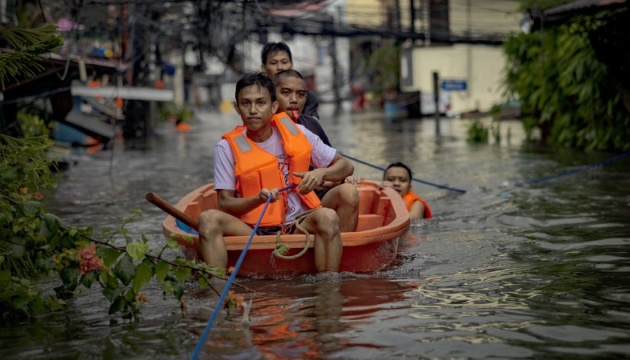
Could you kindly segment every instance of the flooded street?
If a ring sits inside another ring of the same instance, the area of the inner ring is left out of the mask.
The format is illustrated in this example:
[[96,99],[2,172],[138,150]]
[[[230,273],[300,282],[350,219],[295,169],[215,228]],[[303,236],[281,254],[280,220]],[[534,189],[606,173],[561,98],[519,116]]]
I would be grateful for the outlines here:
[[[466,142],[467,120],[442,119],[440,139],[436,139],[433,118],[388,122],[379,114],[337,114],[323,104],[321,122],[333,145],[343,153],[381,167],[400,160],[414,170],[414,177],[467,191],[463,194],[414,182],[413,189],[430,203],[435,219],[413,223],[394,267],[381,273],[305,276],[280,280],[238,279],[240,283],[255,291],[248,329],[242,327],[238,312],[221,312],[199,358],[214,359],[274,359],[503,358],[630,358],[630,157],[568,176],[533,183],[538,179],[570,171],[611,158],[615,154],[543,149],[525,144],[522,125],[515,120],[501,123],[501,144],[479,145]],[[59,187],[49,196],[48,209],[68,224],[101,228],[119,226],[121,217],[141,208],[145,215],[128,227],[133,238],[145,234],[156,249],[165,243],[160,224],[167,215],[143,199],[147,192],[154,192],[173,204],[188,192],[212,180],[214,144],[240,121],[236,115],[198,111],[190,133],[175,133],[169,124],[162,124],[151,141],[116,143],[113,149],[77,159],[79,163],[59,176]],[[51,314],[21,324],[0,324],[0,359],[189,359],[217,301],[215,294],[191,281],[186,288],[184,312],[173,298],[164,298],[157,282],[149,285],[141,319],[129,322],[107,314],[108,303],[96,288],[85,290],[75,298],[67,312]],[[381,171],[355,162],[355,176],[377,181],[382,177]],[[45,282],[41,286],[51,289],[55,284]]]

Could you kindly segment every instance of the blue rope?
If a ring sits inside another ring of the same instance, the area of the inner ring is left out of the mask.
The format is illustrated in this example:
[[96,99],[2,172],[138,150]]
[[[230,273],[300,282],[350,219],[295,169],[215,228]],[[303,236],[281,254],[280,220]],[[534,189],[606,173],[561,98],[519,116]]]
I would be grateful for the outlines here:
[[[444,185],[436,184],[428,181],[415,178],[412,178],[411,180],[428,185],[448,190],[464,193],[467,191],[465,190],[451,187]],[[386,171],[386,169],[382,167],[374,165],[370,163],[361,160],[350,156],[346,154],[340,153],[340,155],[357,162],[368,166],[382,171]]]
[[599,162],[594,164],[584,166],[577,169],[564,172],[557,174],[544,177],[524,182],[518,183],[517,186],[521,186],[527,184],[535,184],[555,179],[561,177],[587,171],[594,168],[598,167],[617,161],[626,157],[630,156],[630,152],[626,152],[626,153],[618,155],[608,159]]
[[[257,231],[261,221],[272,198],[268,197],[260,215],[245,246],[240,255],[219,299],[217,304],[201,336],[193,353],[192,358],[193,360],[197,359],[201,351],[207,337],[219,312],[222,307],[230,287],[235,278],[238,271],[243,261],[247,251]],[[290,185],[279,190],[279,192],[286,191],[296,186],[294,185]]]

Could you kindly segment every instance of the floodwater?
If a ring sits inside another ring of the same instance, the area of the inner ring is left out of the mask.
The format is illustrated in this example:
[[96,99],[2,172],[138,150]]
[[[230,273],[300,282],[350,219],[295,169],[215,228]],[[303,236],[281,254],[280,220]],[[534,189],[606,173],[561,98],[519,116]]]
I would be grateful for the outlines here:
[[[433,359],[538,358],[561,359],[630,358],[630,164],[630,158],[534,184],[534,180],[583,168],[614,156],[606,153],[585,154],[569,150],[550,150],[526,144],[520,122],[502,122],[500,142],[484,145],[466,143],[467,120],[441,119],[441,137],[436,138],[434,119],[387,122],[381,114],[335,114],[322,107],[323,124],[333,144],[343,153],[382,167],[396,160],[409,164],[419,178],[468,191],[463,194],[417,183],[413,186],[431,205],[436,219],[413,223],[395,265],[386,271],[367,275],[350,274],[307,276],[278,280],[238,279],[239,283],[255,291],[248,328],[242,326],[239,312],[221,312],[204,345],[200,359],[382,359],[395,358]],[[113,150],[78,159],[78,164],[60,176],[59,187],[51,196],[49,208],[69,224],[101,228],[118,226],[120,217],[130,214],[132,209],[142,209],[146,214],[128,227],[132,236],[147,235],[156,249],[164,244],[160,226],[165,214],[143,199],[152,190],[173,204],[191,190],[213,179],[213,144],[239,121],[236,116],[199,111],[191,133],[179,134],[162,124],[153,140],[141,143],[117,143]],[[0,359],[189,359],[218,300],[209,289],[200,290],[192,280],[186,287],[184,311],[173,298],[163,297],[158,284],[152,282],[146,291],[150,302],[144,306],[140,320],[130,322],[107,314],[108,304],[98,290],[85,290],[72,300],[69,311],[47,315],[21,324],[0,324]],[[355,175],[378,181],[381,171],[356,163]],[[45,289],[56,285],[50,281],[41,283]]]

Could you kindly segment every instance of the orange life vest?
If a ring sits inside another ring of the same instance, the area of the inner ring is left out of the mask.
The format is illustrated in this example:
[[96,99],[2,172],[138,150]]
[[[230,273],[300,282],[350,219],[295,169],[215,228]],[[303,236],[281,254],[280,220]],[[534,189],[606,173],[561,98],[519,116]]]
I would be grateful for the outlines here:
[[[276,188],[280,189],[287,186],[276,156],[263,150],[242,132],[247,128],[238,125],[235,129],[223,135],[231,147],[235,160],[236,189],[243,198],[257,196],[263,188],[271,189]],[[292,121],[284,112],[272,116],[271,125],[277,128],[281,137],[283,149],[287,157],[290,184],[298,185],[302,178],[294,176],[293,172],[307,172],[310,164],[312,147],[306,136]],[[284,224],[286,209],[286,192],[281,192],[280,196],[281,200],[270,203],[261,221],[260,226],[276,226]],[[309,194],[298,194],[300,199],[309,209],[321,207],[321,202],[312,190]],[[238,217],[244,222],[251,225],[256,223],[264,207],[264,203],[253,210]]]
[[402,197],[406,204],[407,210],[410,210],[412,206],[415,201],[420,201],[424,206],[424,218],[427,219],[431,219],[432,217],[432,213],[430,208],[426,201],[417,195],[412,191],[410,190]]

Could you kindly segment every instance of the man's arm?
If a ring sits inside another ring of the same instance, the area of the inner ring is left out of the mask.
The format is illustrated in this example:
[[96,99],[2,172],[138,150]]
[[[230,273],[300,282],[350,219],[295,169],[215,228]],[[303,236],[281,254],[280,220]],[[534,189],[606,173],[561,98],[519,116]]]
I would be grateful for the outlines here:
[[354,170],[354,165],[348,160],[336,153],[328,167],[315,169],[305,173],[295,173],[295,175],[302,178],[302,181],[298,184],[297,189],[300,193],[305,194],[313,190],[325,181],[329,181],[336,182],[344,180],[347,177],[352,175]]
[[272,197],[271,203],[278,199],[278,189],[274,189],[270,190],[266,189],[262,189],[260,193],[256,196],[247,198],[239,198],[235,197],[235,190],[217,190],[218,197],[219,209],[232,215],[238,217],[247,213],[253,210],[266,202],[268,197]]

